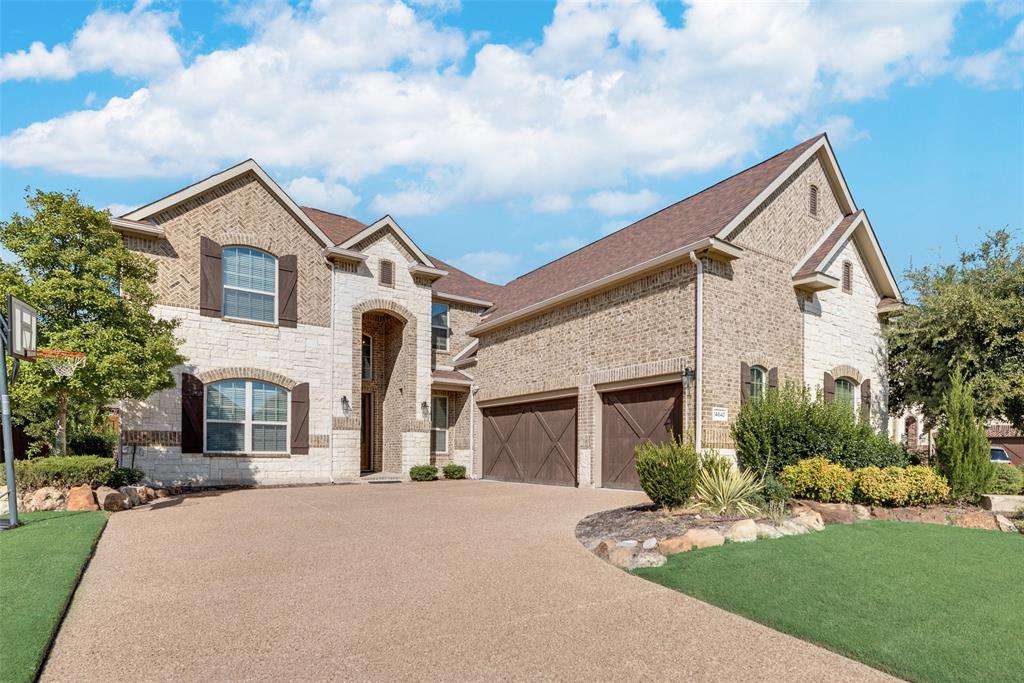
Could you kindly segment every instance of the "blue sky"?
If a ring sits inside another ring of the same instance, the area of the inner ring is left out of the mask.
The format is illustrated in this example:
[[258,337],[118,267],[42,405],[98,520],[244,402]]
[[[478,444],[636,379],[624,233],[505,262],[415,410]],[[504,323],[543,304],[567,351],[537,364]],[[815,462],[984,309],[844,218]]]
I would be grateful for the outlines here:
[[823,130],[828,132],[856,201],[869,215],[894,270],[952,258],[995,228],[1024,229],[1024,3],[613,3],[469,2],[259,2],[5,2],[1,4],[0,217],[23,210],[23,188],[78,189],[85,201],[122,212],[253,156],[300,202],[369,221],[390,212],[426,251],[498,283],[519,275]]

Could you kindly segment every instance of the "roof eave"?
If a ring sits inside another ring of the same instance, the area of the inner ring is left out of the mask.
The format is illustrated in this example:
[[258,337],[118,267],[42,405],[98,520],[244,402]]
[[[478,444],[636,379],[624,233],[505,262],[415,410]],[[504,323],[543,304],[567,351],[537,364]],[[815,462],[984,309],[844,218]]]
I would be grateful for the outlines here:
[[438,291],[432,293],[433,298],[451,302],[468,304],[478,306],[482,308],[489,308],[495,304],[493,302],[475,298]]
[[433,262],[412,240],[390,215],[385,215],[355,235],[338,245],[344,248],[350,248],[384,228],[389,228],[393,230],[400,240],[420,261],[425,267],[434,268]]
[[811,293],[836,288],[839,284],[839,279],[820,272],[816,272],[811,274],[793,278],[793,282],[794,288]]
[[324,256],[330,260],[340,262],[350,262],[361,263],[367,261],[367,255],[357,251],[334,246],[324,249]]
[[415,264],[409,267],[409,270],[412,275],[422,277],[431,281],[435,281],[448,274],[448,271],[432,267]]
[[145,237],[161,239],[165,237],[165,230],[161,227],[154,224],[148,224],[138,221],[115,217],[110,218],[111,227],[115,230],[122,233]]

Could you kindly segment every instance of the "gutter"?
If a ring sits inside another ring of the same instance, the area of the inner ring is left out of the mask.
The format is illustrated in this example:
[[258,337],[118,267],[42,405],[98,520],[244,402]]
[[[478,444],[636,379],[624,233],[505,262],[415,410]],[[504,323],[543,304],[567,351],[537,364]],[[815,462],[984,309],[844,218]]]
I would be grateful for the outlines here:
[[695,252],[691,250],[689,257],[696,267],[696,298],[695,351],[695,448],[698,454],[702,453],[702,374],[703,356],[702,352],[703,340],[703,277],[704,271],[702,262]]

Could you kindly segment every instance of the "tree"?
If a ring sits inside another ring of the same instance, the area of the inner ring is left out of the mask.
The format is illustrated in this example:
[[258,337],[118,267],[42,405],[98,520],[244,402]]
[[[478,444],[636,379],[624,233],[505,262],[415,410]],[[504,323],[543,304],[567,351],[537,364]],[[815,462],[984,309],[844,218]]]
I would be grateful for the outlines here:
[[986,236],[976,252],[963,252],[958,264],[907,271],[915,305],[907,306],[891,320],[885,331],[889,360],[890,408],[898,410],[920,406],[929,422],[937,423],[941,417],[944,396],[951,386],[951,368],[960,367],[967,382],[980,418],[1005,417],[1019,429],[1024,429],[1024,244],[1015,244],[1008,231],[1001,230]]
[[157,298],[151,286],[157,276],[155,263],[125,248],[122,237],[110,227],[110,213],[82,204],[77,194],[38,191],[25,197],[32,216],[13,215],[9,221],[0,222],[0,243],[17,257],[16,263],[0,263],[0,288],[27,301],[39,311],[38,347],[86,352],[87,362],[68,380],[60,380],[50,368],[39,362],[23,363],[11,391],[14,414],[29,435],[47,441],[58,454],[66,451],[67,422],[93,420],[112,404],[122,399],[142,399],[157,391],[175,386],[171,368],[183,362],[173,333],[178,322],[158,319],[151,312]]
[[994,475],[994,467],[990,460],[990,448],[983,421],[977,418],[975,404],[968,386],[958,368],[952,373],[950,390],[944,396],[942,421],[936,439],[936,467],[948,480],[953,498],[973,502],[985,491]]

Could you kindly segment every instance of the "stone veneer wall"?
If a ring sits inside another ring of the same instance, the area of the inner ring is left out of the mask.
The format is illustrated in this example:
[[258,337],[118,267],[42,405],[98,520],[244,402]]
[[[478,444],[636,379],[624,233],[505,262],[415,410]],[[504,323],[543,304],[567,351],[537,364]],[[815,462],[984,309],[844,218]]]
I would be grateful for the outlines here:
[[[851,239],[826,268],[828,274],[841,280],[843,263],[848,260],[852,265],[853,285],[851,294],[844,293],[840,287],[818,293],[804,304],[803,324],[805,351],[805,383],[814,390],[821,389],[825,372],[844,365],[856,371],[839,371],[859,382],[870,378],[872,394],[872,424],[876,429],[888,431],[888,391],[882,325],[877,314],[878,294],[868,274],[856,244]],[[857,408],[859,413],[859,388]]]
[[160,305],[199,310],[199,254],[200,236],[206,236],[224,246],[239,245],[252,246],[277,256],[296,254],[298,266],[298,322],[323,327],[330,326],[331,271],[320,254],[323,247],[262,184],[254,173],[247,173],[154,216],[152,220],[165,230],[165,239],[125,236],[126,247],[152,258],[159,265],[155,288]]

